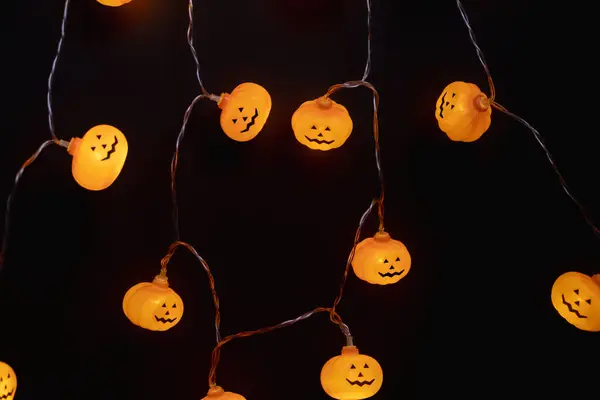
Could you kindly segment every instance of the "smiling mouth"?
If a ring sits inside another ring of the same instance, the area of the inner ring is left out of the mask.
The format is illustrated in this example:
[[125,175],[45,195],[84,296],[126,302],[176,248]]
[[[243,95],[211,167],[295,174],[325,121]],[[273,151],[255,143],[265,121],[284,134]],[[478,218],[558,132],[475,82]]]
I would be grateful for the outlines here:
[[158,318],[156,315],[155,318],[157,322],[161,322],[166,324],[167,323],[173,323],[177,318],[170,319],[168,318]]
[[444,107],[443,107],[445,100],[445,99],[447,92],[445,92],[442,97],[440,107],[439,106],[440,111],[439,114],[440,118],[444,118],[443,115]]
[[400,274],[404,273],[405,269],[400,270],[402,271],[396,272],[391,272],[383,273],[379,272],[379,275],[382,277],[386,277],[393,278],[391,277],[402,275]]
[[258,112],[257,108],[255,108],[255,112],[253,116],[252,115],[251,120],[247,125],[245,129],[240,132],[243,133],[250,131],[249,130],[251,126],[255,125],[255,121],[259,115]]
[[328,144],[328,145],[332,144],[335,140],[329,140],[331,141],[316,139],[312,139],[305,135],[305,137],[308,141],[320,144]]
[[568,310],[578,316],[578,318],[587,318],[587,316],[581,315],[579,311],[573,308],[572,305],[565,300],[564,293],[562,296],[562,303],[567,306]]
[[9,396],[12,396],[13,392],[14,394],[14,389],[12,390],[8,393],[4,395],[0,396],[0,400],[4,400],[8,399]]
[[118,140],[116,136],[114,138],[114,142],[111,147],[111,148],[107,153],[106,157],[100,160],[103,161],[110,159],[111,156],[114,152],[115,154],[117,143],[118,145]]
[[373,379],[369,381],[357,381],[359,380],[354,381],[350,381],[350,380],[346,378],[346,380],[349,384],[359,386],[361,387],[365,385],[369,385],[370,386],[376,380],[374,379]]

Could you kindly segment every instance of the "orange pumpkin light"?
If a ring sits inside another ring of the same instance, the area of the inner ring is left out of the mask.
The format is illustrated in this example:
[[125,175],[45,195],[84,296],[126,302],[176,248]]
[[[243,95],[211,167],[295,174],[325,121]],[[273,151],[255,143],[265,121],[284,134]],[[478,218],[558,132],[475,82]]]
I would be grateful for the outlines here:
[[201,400],[247,400],[242,396],[232,392],[225,392],[222,388],[218,386],[214,386],[209,389],[207,396]]
[[226,135],[232,139],[241,142],[249,141],[258,135],[266,123],[271,110],[272,104],[270,95],[263,87],[254,83],[242,83],[235,88],[230,94],[226,93],[222,94],[218,102],[218,107],[222,109],[220,120],[221,126]]
[[73,156],[72,167],[72,173],[74,178],[79,185],[89,190],[97,191],[102,190],[110,186],[118,177],[124,165],[128,152],[128,143],[123,133],[113,126],[107,125],[98,125],[89,130],[82,138],[73,138],[70,142],[67,149],[69,153]]
[[13,400],[16,392],[17,386],[17,380],[16,375],[14,371],[9,365],[5,363],[0,361],[0,399],[5,400]]
[[379,363],[372,357],[359,353],[358,349],[354,346],[345,346],[342,350],[341,355],[334,357],[325,363],[321,371],[320,380],[324,390],[331,398],[342,400],[359,400],[371,397],[377,393],[382,386],[383,380],[383,372]]
[[397,282],[407,275],[411,267],[411,257],[407,249],[402,242],[392,239],[387,232],[379,232],[372,238],[368,238],[360,242],[356,247],[355,253],[352,262],[353,269],[357,277],[372,284],[385,285],[392,284]]
[[553,306],[563,318],[576,327],[582,330],[594,332],[600,332],[600,274],[597,274],[592,277],[578,272],[567,272],[558,277],[553,285],[551,293],[551,298]]
[[450,84],[446,87],[440,96],[436,104],[435,114],[439,127],[452,141],[472,142],[480,138],[489,128],[491,121],[491,115],[492,109],[488,98],[475,84],[458,81]]
[[181,320],[184,309],[184,305],[182,300],[178,294],[169,287],[167,279],[159,275],[155,277],[152,283],[145,282],[137,284],[128,290],[123,299],[123,310],[128,319],[134,324],[148,330],[157,331],[165,331],[173,327]]
[[120,6],[128,3],[132,1],[130,0],[96,0],[101,4],[107,6],[114,7],[118,7]]
[[296,139],[302,144],[312,149],[325,151],[337,148],[342,146],[352,133],[353,123],[351,118],[346,108],[327,97],[320,97],[320,98],[303,103],[295,112],[292,117],[292,126]]

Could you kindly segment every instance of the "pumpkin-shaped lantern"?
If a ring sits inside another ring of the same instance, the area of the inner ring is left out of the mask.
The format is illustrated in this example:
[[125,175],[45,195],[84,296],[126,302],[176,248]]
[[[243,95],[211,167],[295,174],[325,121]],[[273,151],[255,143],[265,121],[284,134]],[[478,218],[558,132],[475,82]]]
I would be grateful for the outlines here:
[[167,278],[158,275],[154,279],[152,283],[146,282],[140,283],[130,288],[125,295],[123,301],[123,310],[128,319],[134,324],[148,330],[157,331],[165,331],[173,327],[181,320],[184,309],[184,305],[182,300],[178,294],[169,287]]
[[331,398],[342,400],[359,400],[371,397],[377,393],[382,386],[383,380],[383,372],[379,363],[372,357],[359,353],[358,349],[354,346],[344,346],[340,355],[334,357],[326,362],[321,371],[320,379],[323,389]]
[[567,272],[558,277],[553,285],[551,293],[551,298],[553,306],[561,316],[571,324],[582,330],[594,332],[600,332],[600,273],[592,277],[578,272]]
[[17,386],[17,380],[16,375],[14,371],[9,365],[5,363],[0,361],[0,399],[5,400],[13,400],[16,392]]
[[72,173],[75,180],[79,185],[89,190],[97,191],[102,190],[110,186],[118,177],[123,167],[127,157],[128,151],[128,143],[123,133],[113,126],[107,125],[98,125],[89,130],[82,138],[73,138],[68,145],[67,151],[73,156],[72,165]]
[[257,136],[266,123],[271,110],[272,104],[270,94],[261,86],[254,83],[242,83],[235,88],[230,94],[226,93],[222,94],[218,102],[218,107],[222,109],[220,120],[221,126],[226,135],[232,139],[241,142],[245,142],[250,140]]
[[346,108],[329,98],[324,96],[317,99],[305,102],[296,110],[292,117],[292,126],[296,139],[302,144],[312,149],[325,151],[337,148],[343,145],[352,133],[353,123],[351,118]]
[[387,232],[377,232],[374,237],[363,240],[356,247],[354,256],[352,260],[352,267],[357,277],[372,284],[385,285],[396,283],[408,274],[411,266],[411,257],[407,249],[402,242],[392,239]]
[[450,84],[446,87],[440,96],[436,104],[435,114],[439,127],[452,141],[472,142],[480,138],[489,128],[491,121],[491,108],[489,99],[475,84],[458,81]]
[[118,7],[122,5],[126,4],[132,1],[133,0],[97,0],[98,2],[99,3],[106,6],[114,7]]
[[207,396],[201,400],[247,400],[242,396],[232,392],[227,392],[223,390],[220,386],[214,386],[209,389]]

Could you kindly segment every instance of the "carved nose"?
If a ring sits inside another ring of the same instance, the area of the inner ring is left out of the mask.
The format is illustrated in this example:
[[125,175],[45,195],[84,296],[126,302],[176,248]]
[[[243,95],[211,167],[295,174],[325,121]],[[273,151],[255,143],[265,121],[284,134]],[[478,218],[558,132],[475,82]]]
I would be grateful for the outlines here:
[[389,269],[392,270],[394,270],[395,269],[393,265],[391,265]]
[[363,374],[361,373],[359,373],[358,377],[363,377]]
[[166,316],[170,315],[169,311],[168,310],[165,314]]
[[243,117],[243,120],[246,121],[248,117]]
[[324,134],[320,133],[316,136],[321,137],[323,137],[323,135]]
[[574,302],[578,307],[580,305],[580,301],[578,300]]

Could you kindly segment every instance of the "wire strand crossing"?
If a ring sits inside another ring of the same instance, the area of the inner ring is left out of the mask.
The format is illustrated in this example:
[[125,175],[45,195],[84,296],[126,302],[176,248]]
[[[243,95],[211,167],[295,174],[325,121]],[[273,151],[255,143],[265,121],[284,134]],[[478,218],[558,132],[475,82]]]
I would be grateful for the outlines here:
[[529,129],[534,136],[536,140],[543,150],[547,158],[558,178],[561,186],[564,191],[577,207],[584,220],[592,229],[595,235],[600,239],[600,230],[589,217],[584,207],[571,192],[557,166],[552,155],[546,145],[540,133],[534,127],[521,117],[507,110],[506,108],[495,101],[495,89],[490,72],[482,51],[476,42],[473,30],[470,25],[468,17],[464,8],[459,0],[455,0],[464,22],[467,27],[471,41],[476,49],[479,60],[485,71],[487,76],[490,88],[490,105],[509,116]]
[[166,255],[162,258],[160,276],[167,279],[167,270],[169,262],[179,247],[183,247],[190,251],[197,259],[201,264],[207,275],[215,309],[215,322],[216,340],[218,344],[221,340],[220,329],[220,312],[219,299],[216,291],[214,278],[209,267],[207,262],[201,257],[193,246],[185,242],[177,241],[171,244]]
[[[331,308],[319,307],[311,311],[305,313],[294,319],[284,321],[284,322],[271,326],[255,330],[242,332],[227,336],[217,343],[212,352],[211,366],[208,379],[209,387],[213,387],[216,386],[216,371],[220,358],[221,347],[233,339],[246,337],[269,332],[292,325],[298,322],[305,320],[314,315],[321,312],[335,312]],[[344,324],[340,325],[340,326],[344,335],[347,337],[347,343],[352,343],[352,337],[348,327]]]
[[58,143],[59,140],[55,133],[55,129],[54,118],[52,107],[52,89],[53,85],[54,77],[56,70],[57,63],[59,59],[65,36],[68,13],[70,2],[70,0],[65,0],[62,20],[61,27],[61,36],[58,43],[57,49],[52,65],[51,71],[48,78],[47,95],[48,120],[49,124],[50,133],[54,142]]

